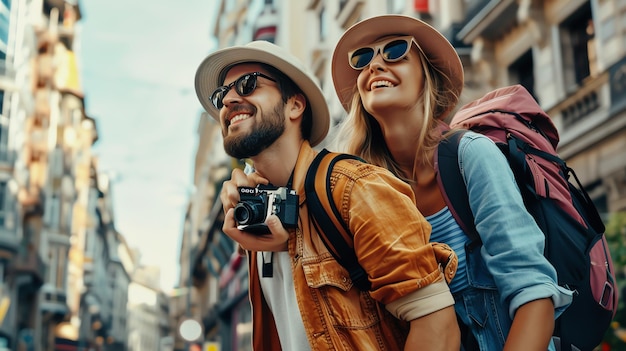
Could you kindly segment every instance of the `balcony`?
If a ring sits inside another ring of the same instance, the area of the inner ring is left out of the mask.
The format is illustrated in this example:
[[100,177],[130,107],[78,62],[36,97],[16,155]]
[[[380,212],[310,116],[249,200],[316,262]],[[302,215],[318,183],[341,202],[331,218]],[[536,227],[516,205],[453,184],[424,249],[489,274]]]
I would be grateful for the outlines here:
[[53,63],[53,58],[52,54],[48,53],[42,53],[37,58],[37,72],[38,76],[39,86],[45,86],[50,83],[51,85],[55,70]]
[[46,265],[35,249],[27,248],[18,253],[12,267],[11,271],[16,280],[18,280],[30,286],[34,292],[42,286],[45,278]]
[[[43,12],[49,16],[51,22],[49,26],[49,30],[57,31],[61,40],[66,40],[71,44],[75,33],[74,29],[75,27],[75,23],[81,19],[81,13],[78,4],[72,5],[68,2],[64,0],[43,0]],[[67,46],[71,48],[73,46]]]
[[32,87],[29,83],[32,69],[30,61],[26,60],[20,63],[19,62],[15,63],[0,58],[0,90],[11,93],[17,93],[20,101],[21,107],[25,110],[27,115],[31,114],[34,107],[34,104],[32,94]]
[[615,92],[615,77],[610,70],[599,75],[586,78],[583,83],[577,91],[567,96],[553,107],[546,111],[553,119],[560,133],[559,154],[564,159],[569,159],[599,143],[608,136],[626,127],[626,121],[621,114],[615,111],[622,111],[626,105],[621,101],[623,92]]
[[0,145],[0,171],[12,172],[13,171],[16,158],[16,151],[7,149],[6,146],[4,146]]
[[495,40],[504,33],[508,32],[509,29],[517,25],[517,12],[519,8],[518,2],[514,0],[474,0],[468,6],[466,20],[458,34],[457,39],[469,44],[479,37],[483,37],[488,40]]
[[339,11],[336,17],[337,23],[343,28],[347,28],[356,23],[361,19],[361,15],[362,9],[365,5],[362,0],[346,0],[344,1],[340,1],[339,6],[340,6]]
[[626,109],[626,55],[623,58],[609,68],[610,97],[611,103],[610,111],[611,115],[615,115]]
[[25,147],[30,151],[30,155],[34,155],[36,154],[41,155],[45,155],[48,151],[48,141],[49,131],[41,126],[34,126],[30,132],[27,136]]
[[17,87],[15,79],[16,77],[16,73],[14,68],[11,63],[4,60],[0,60],[0,90],[9,91],[13,91],[17,90]]
[[466,44],[461,40],[459,40],[459,32],[463,29],[463,24],[459,23],[453,23],[447,28],[440,31],[452,45],[460,56],[470,56],[472,47],[468,44]]
[[62,290],[51,288],[47,285],[47,287],[43,293],[44,298],[41,303],[40,308],[41,311],[50,315],[51,315],[52,319],[59,322],[65,319],[70,311],[67,305],[67,301],[66,292]]
[[15,253],[17,253],[19,243],[17,238],[17,234],[15,230],[8,229],[4,226],[0,226],[0,257],[8,256],[13,257]]
[[25,79],[29,84],[22,84],[18,90],[19,94],[19,107],[23,109],[28,117],[33,114],[35,109],[35,101],[32,90],[31,81],[31,77],[29,76]]

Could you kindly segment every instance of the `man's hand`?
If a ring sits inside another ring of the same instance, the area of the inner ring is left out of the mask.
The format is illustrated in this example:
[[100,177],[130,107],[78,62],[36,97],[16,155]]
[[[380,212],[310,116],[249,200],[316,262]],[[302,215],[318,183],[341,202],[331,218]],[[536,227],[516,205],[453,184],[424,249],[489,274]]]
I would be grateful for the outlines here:
[[287,242],[289,235],[288,231],[284,228],[279,218],[275,215],[270,215],[265,222],[270,230],[269,234],[256,234],[240,230],[236,227],[237,225],[234,219],[234,209],[230,208],[226,213],[224,223],[222,229],[224,233],[237,242],[244,250],[259,251],[287,251],[288,247]]
[[238,187],[255,187],[259,184],[268,184],[269,181],[256,173],[252,173],[247,175],[240,169],[233,169],[230,180],[224,182],[220,194],[220,199],[225,213],[228,213],[228,209],[234,208],[240,199]]
[[286,251],[289,234],[276,215],[272,215],[267,218],[266,223],[271,233],[261,235],[247,232],[238,229],[237,224],[234,218],[234,208],[240,200],[238,189],[241,186],[254,187],[259,184],[268,184],[269,181],[256,173],[252,173],[247,175],[240,169],[233,169],[230,180],[224,182],[221,190],[220,197],[225,214],[225,220],[222,228],[223,232],[238,243],[244,250],[259,251]]

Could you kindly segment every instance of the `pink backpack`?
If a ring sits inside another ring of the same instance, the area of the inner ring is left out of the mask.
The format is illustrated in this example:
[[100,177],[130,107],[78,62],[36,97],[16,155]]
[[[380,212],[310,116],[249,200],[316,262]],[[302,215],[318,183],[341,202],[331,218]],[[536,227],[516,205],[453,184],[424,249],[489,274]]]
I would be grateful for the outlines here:
[[[618,295],[613,265],[604,233],[605,228],[596,208],[573,171],[556,153],[559,135],[551,120],[524,87],[520,84],[491,91],[483,97],[464,106],[455,114],[450,125],[480,133],[492,139],[506,156],[523,196],[526,207],[546,236],[545,255],[557,271],[559,284],[575,292],[573,302],[556,322],[554,334],[561,350],[591,350],[600,343],[616,312]],[[439,145],[437,159],[438,175],[442,192],[449,208],[461,226],[474,242],[480,245],[480,239],[475,229],[465,186],[458,167],[458,143],[463,133],[451,132]],[[575,182],[575,187],[570,181],[570,175]]]

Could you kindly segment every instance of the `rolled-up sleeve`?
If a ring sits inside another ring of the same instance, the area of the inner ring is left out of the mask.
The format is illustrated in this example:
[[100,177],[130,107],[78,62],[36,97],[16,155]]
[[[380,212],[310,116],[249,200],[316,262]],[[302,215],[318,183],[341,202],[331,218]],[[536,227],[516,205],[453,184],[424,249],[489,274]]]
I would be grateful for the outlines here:
[[439,310],[443,308],[454,304],[454,299],[450,293],[446,281],[442,279],[427,286],[400,298],[385,306],[387,310],[399,319],[406,321],[411,321]]
[[[436,282],[443,282],[442,290],[436,294],[418,296],[418,300],[426,304],[432,303],[431,310],[435,311],[452,305],[453,301],[440,269],[433,247],[429,242],[431,226],[416,208],[414,196],[410,186],[397,178],[388,171],[365,164],[360,164],[357,178],[353,175],[333,179],[335,188],[333,195],[336,204],[341,204],[340,211],[349,226],[354,239],[354,248],[361,266],[365,269],[372,284],[371,296],[386,305],[417,291]],[[339,163],[335,167],[335,171],[343,172]]]

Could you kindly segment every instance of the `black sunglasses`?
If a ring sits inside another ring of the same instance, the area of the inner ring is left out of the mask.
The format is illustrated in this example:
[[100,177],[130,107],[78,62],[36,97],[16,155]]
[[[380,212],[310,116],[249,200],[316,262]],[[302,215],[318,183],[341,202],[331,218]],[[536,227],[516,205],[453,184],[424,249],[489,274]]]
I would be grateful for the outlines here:
[[218,87],[211,95],[210,99],[212,103],[217,109],[221,109],[224,105],[223,103],[223,99],[233,86],[235,87],[235,91],[241,96],[247,96],[253,93],[257,86],[257,77],[259,76],[272,81],[276,83],[275,79],[264,74],[259,72],[254,72],[243,75],[235,80],[235,81],[227,85]]
[[380,51],[384,61],[389,62],[396,62],[402,59],[410,52],[411,44],[414,43],[419,48],[413,36],[405,36],[403,37],[396,37],[387,39],[369,46],[362,47],[348,53],[349,63],[352,68],[356,70],[361,70],[368,66],[377,54]]

